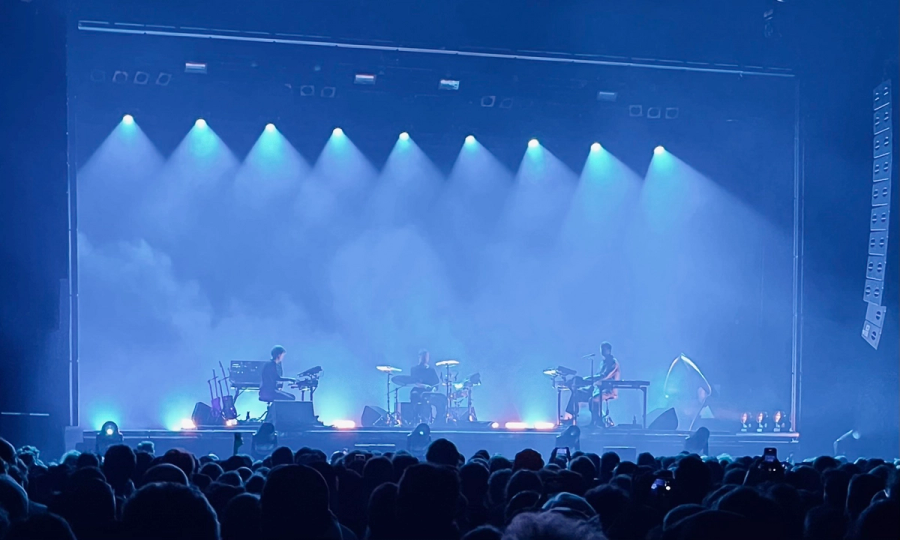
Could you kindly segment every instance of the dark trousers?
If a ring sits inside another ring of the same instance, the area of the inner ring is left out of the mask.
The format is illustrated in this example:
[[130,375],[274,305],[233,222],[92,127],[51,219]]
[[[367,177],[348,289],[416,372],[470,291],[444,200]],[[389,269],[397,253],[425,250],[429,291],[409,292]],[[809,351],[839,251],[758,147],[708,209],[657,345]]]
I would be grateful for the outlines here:
[[601,402],[597,399],[592,399],[592,395],[591,391],[585,390],[573,390],[566,408],[566,410],[573,418],[577,418],[579,406],[580,403],[588,403],[593,424],[598,424],[602,421],[601,414]]
[[414,389],[410,395],[410,399],[415,409],[417,417],[416,421],[426,423],[436,423],[441,424],[446,422],[447,408],[447,402],[446,395],[432,392],[427,392],[421,389]]

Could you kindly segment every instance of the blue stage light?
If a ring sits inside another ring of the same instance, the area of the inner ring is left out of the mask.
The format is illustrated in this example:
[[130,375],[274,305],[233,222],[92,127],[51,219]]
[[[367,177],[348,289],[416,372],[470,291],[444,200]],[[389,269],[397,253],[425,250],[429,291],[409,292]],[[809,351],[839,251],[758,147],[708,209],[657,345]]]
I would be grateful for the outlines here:
[[472,135],[468,135],[465,139],[465,143],[468,144],[474,144],[476,140],[474,136]]
[[132,115],[126,113],[123,117],[122,122],[127,125],[130,125],[134,123],[134,119]]
[[405,141],[409,139],[409,135],[407,132],[403,132],[399,135],[399,139],[402,141]]
[[335,127],[337,128],[334,128],[332,134],[337,137],[341,136],[345,135],[344,134],[343,130],[339,127]]
[[597,142],[596,142],[591,145],[591,151],[594,152],[599,152],[602,148],[601,144]]
[[654,149],[654,154],[656,155],[660,155],[664,153],[665,151],[665,149],[662,145],[658,146]]
[[276,128],[274,124],[272,123],[268,123],[265,128],[266,131],[268,132],[272,132],[276,131]]
[[195,125],[198,128],[202,128],[200,129],[207,127],[207,122],[203,119],[201,118],[196,120]]
[[531,139],[528,143],[528,147],[531,148],[537,148],[540,144],[538,140],[536,139]]

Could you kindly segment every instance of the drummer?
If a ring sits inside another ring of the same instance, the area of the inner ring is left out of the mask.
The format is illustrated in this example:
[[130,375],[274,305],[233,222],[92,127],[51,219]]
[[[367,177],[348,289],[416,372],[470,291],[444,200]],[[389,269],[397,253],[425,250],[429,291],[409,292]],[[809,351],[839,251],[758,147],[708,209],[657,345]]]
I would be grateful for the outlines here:
[[420,421],[429,422],[432,418],[432,405],[436,408],[434,419],[443,420],[446,415],[446,395],[433,393],[433,388],[439,384],[439,379],[435,369],[430,366],[430,359],[429,352],[423,349],[419,351],[417,365],[411,368],[410,375],[413,385],[410,395],[410,400],[414,406]]

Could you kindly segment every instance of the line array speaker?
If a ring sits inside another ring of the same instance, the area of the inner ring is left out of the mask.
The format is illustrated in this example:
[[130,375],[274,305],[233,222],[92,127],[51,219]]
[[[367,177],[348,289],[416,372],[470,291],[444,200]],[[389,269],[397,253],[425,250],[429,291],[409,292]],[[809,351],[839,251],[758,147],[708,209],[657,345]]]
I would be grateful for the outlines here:
[[890,215],[892,178],[893,121],[892,114],[892,89],[890,81],[885,81],[873,90],[873,169],[871,189],[871,209],[870,232],[868,244],[865,284],[863,299],[867,304],[866,315],[861,336],[876,350],[879,346],[884,322],[886,309],[883,305],[889,222]]

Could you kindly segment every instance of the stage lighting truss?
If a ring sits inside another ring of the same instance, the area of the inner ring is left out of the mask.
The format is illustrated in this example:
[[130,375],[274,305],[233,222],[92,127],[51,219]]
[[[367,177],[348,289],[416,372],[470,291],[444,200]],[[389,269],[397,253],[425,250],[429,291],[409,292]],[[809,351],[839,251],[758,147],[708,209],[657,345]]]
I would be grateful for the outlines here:
[[[120,69],[114,71],[111,78],[109,80],[116,84],[125,84],[129,82],[138,85],[144,86],[148,85],[153,81],[155,85],[164,87],[169,85],[173,77],[172,73],[161,71],[157,73],[153,71],[135,71],[132,78],[129,71]],[[99,69],[92,69],[90,72],[90,80],[94,83],[105,83],[107,80],[106,71]]]
[[185,62],[185,67],[184,72],[190,74],[208,74],[208,68],[206,63],[198,62]]
[[868,242],[865,284],[863,298],[867,305],[866,314],[861,335],[876,351],[879,345],[887,309],[882,305],[886,270],[886,261],[888,245],[888,230],[890,214],[892,181],[892,151],[893,147],[892,88],[888,80],[876,87],[873,93],[873,169],[871,196],[870,232]]
[[481,107],[489,108],[495,106],[497,98],[491,94],[487,96],[482,96],[480,103]]

